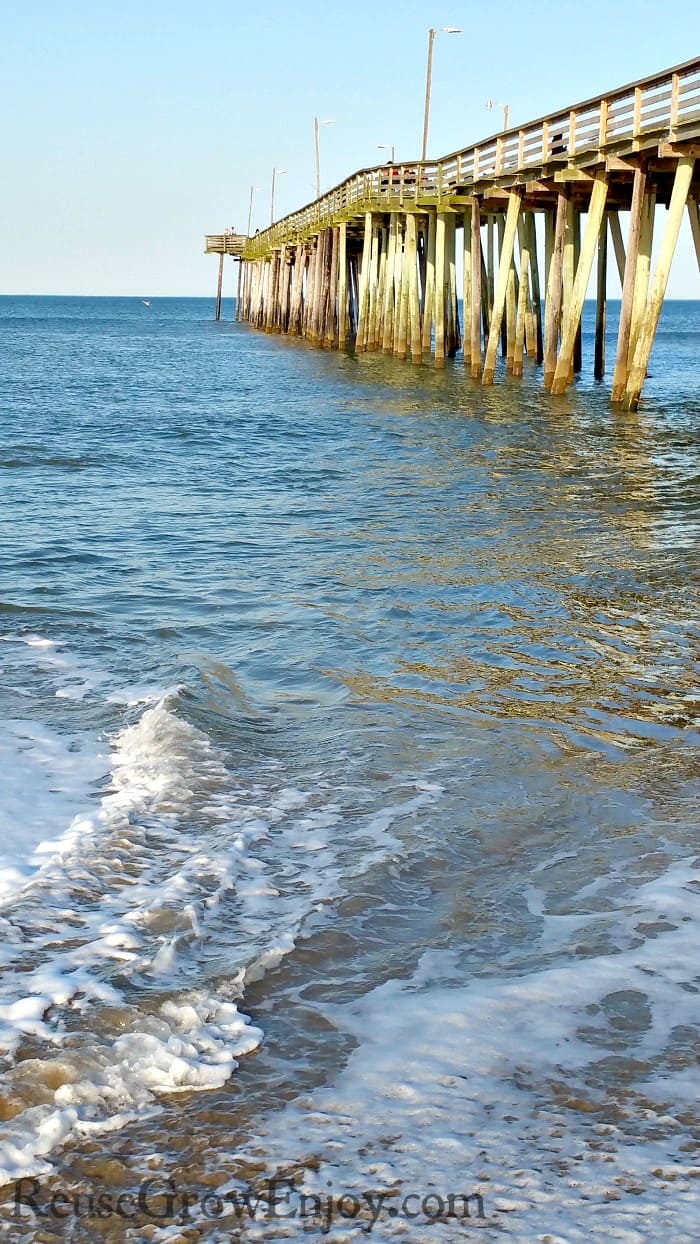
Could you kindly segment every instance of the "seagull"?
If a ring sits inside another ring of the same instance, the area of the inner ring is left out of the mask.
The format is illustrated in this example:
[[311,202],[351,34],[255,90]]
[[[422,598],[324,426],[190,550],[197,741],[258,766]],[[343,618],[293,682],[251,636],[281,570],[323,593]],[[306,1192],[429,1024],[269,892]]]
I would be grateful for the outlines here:
[[151,301],[153,300],[146,300],[142,299],[141,302],[142,300],[143,305],[150,308],[151,306]]

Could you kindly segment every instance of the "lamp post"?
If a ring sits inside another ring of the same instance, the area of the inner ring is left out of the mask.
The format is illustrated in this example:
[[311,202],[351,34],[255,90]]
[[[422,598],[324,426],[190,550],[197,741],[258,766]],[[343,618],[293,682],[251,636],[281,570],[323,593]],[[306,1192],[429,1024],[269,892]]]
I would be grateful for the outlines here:
[[391,150],[391,164],[393,165],[395,162],[395,146],[386,144],[378,144],[377,147],[378,149],[387,150]]
[[316,199],[320,198],[321,191],[320,178],[320,126],[330,125],[335,123],[334,119],[321,120],[317,117],[314,118],[315,141],[316,181]]
[[462,28],[452,27],[444,27],[437,29],[432,27],[429,31],[427,68],[426,77],[426,87],[424,121],[423,136],[422,161],[426,161],[428,140],[431,95],[433,48],[436,33],[442,32],[450,34],[462,33]]
[[486,100],[486,106],[487,110],[491,110],[495,108],[502,108],[504,117],[503,128],[505,132],[509,127],[509,115],[510,105],[501,103],[492,99]]
[[259,188],[252,185],[250,190],[249,207],[247,230],[247,236],[250,237],[250,233],[251,227],[253,203],[254,192],[259,189]]
[[271,226],[274,222],[274,209],[276,176],[279,174],[283,174],[287,171],[273,166],[272,174],[271,197],[271,216],[270,220]]

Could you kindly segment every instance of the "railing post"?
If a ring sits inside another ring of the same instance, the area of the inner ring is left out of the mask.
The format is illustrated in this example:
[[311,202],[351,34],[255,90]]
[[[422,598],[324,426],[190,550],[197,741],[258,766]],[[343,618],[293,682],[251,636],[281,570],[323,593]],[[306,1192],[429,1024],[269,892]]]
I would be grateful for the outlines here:
[[598,139],[599,147],[602,148],[606,145],[607,139],[608,116],[609,106],[607,99],[602,99],[600,103],[599,124],[599,137]]
[[633,149],[638,150],[638,145],[637,141],[641,128],[643,93],[641,87],[636,87],[634,94],[633,131],[632,135],[633,141]]
[[677,132],[679,112],[680,80],[680,76],[677,72],[672,75],[672,87],[670,116],[669,135],[669,141],[675,141],[677,137]]

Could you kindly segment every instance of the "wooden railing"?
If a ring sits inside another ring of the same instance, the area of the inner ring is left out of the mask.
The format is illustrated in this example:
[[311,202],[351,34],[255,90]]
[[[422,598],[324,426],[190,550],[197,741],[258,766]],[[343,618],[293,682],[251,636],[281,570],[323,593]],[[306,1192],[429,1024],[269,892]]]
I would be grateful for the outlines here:
[[205,253],[231,254],[239,257],[243,255],[248,239],[247,235],[231,234],[224,234],[220,235],[207,235],[205,241]]
[[389,210],[411,202],[438,203],[458,189],[530,173],[541,167],[591,162],[603,155],[632,153],[661,141],[673,142],[700,134],[700,59],[696,59],[514,129],[499,133],[473,146],[451,154],[438,161],[386,165],[360,170],[317,200],[283,218],[248,241],[243,256],[253,260],[285,244],[304,238],[340,219],[346,219],[381,202]]

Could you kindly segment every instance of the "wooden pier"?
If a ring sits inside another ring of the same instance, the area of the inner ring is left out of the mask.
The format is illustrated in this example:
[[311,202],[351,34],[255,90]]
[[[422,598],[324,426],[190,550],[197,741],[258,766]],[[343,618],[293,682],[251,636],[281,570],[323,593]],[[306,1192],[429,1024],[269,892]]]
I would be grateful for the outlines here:
[[[507,372],[521,377],[525,360],[542,367],[543,383],[553,395],[564,393],[582,367],[581,319],[584,300],[596,266],[596,319],[593,367],[597,379],[604,377],[608,255],[613,254],[621,284],[621,308],[610,400],[626,409],[638,408],[683,216],[687,212],[700,268],[700,107],[700,58],[666,71],[487,139],[435,162],[414,161],[362,170],[313,202],[252,237],[207,236],[206,251],[220,254],[217,313],[219,319],[224,256],[231,253],[239,262],[236,318],[266,331],[300,336],[322,347],[382,352],[439,367],[462,350],[465,368],[486,386],[495,382],[501,355]],[[658,257],[652,271],[653,230],[664,227]],[[462,250],[463,288],[457,289],[457,246]],[[624,237],[619,212],[630,212],[628,231]],[[463,299],[463,323],[459,316],[458,291]]]

